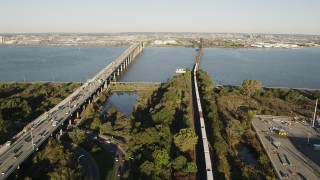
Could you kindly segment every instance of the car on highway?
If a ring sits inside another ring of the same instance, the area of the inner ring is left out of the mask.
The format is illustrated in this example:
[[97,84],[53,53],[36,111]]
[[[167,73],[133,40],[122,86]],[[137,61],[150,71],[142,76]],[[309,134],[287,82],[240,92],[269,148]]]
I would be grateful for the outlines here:
[[50,132],[45,132],[42,136],[42,137],[46,137],[49,133]]
[[121,158],[122,162],[125,162],[125,155],[122,155]]
[[107,143],[111,143],[111,139],[107,139],[106,142]]
[[46,131],[47,130],[43,130],[39,135],[39,136],[43,136]]
[[115,159],[115,161],[118,161],[119,160],[119,156],[120,155],[116,154]]
[[39,139],[35,142],[34,143],[33,145],[37,145],[39,143],[41,143],[39,142],[43,139],[41,138]]
[[30,134],[29,136],[28,136],[23,140],[26,142],[30,142],[32,138]]
[[1,174],[3,175],[7,173],[13,166],[14,165],[10,165],[9,167],[3,170]]
[[13,150],[13,153],[16,153],[24,146],[22,145],[17,148]]
[[58,122],[57,121],[53,121],[52,126],[57,126],[58,124]]
[[120,165],[118,168],[117,176],[120,177],[121,175],[121,171],[122,167]]
[[15,155],[14,158],[16,159],[24,152],[22,151],[21,151]]
[[67,111],[66,114],[69,114],[70,112],[71,111]]

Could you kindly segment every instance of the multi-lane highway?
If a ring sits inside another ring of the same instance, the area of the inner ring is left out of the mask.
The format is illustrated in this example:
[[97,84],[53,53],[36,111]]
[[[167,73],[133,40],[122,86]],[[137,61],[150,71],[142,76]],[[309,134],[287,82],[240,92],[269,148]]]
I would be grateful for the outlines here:
[[25,132],[22,132],[17,135],[14,142],[10,146],[0,157],[0,179],[6,179],[15,169],[19,168],[19,165],[34,152],[35,152],[40,145],[50,136],[55,136],[54,132],[66,121],[71,120],[70,116],[75,116],[75,114],[81,112],[85,105],[91,101],[94,94],[106,88],[110,80],[119,75],[119,71],[122,71],[134,58],[137,55],[143,50],[143,43],[136,43],[130,47],[110,64],[108,65],[69,96],[46,113],[43,114],[33,121],[27,126],[31,128],[25,128]]

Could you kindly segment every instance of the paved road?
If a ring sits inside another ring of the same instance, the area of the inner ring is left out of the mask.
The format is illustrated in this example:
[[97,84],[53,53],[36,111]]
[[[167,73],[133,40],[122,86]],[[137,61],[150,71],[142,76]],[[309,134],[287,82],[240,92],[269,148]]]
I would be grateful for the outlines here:
[[78,162],[80,165],[81,171],[84,175],[84,180],[93,180],[100,179],[100,173],[99,168],[95,160],[91,155],[91,154],[79,146],[77,146],[68,142],[64,141],[63,140],[63,145],[68,149],[72,151],[76,154],[78,158]]
[[[106,137],[97,135],[98,134],[91,133],[86,135],[88,136],[87,137],[91,139],[97,139],[95,140],[101,143],[100,145],[108,151],[109,151],[112,157],[114,158],[115,174],[116,179],[121,179],[121,177],[123,174],[123,172],[127,171],[129,167],[127,162],[125,159],[126,152],[115,142]],[[116,159],[117,156],[117,161]]]
[[[98,90],[102,87],[108,77],[112,77],[113,73],[120,64],[129,56],[131,52],[139,46],[139,44],[135,44],[130,47],[121,55],[115,60],[98,73],[91,79],[89,80],[77,90],[53,108],[50,110],[48,114],[43,114],[36,119],[31,123],[27,126],[31,129],[26,133],[21,132],[17,137],[15,141],[6,152],[3,153],[0,158],[0,179],[5,179],[28,157],[51,135],[55,136],[54,132],[66,121],[75,113],[82,110],[81,108],[83,108],[82,104],[86,104],[88,99]],[[72,99],[71,103],[68,102]]]

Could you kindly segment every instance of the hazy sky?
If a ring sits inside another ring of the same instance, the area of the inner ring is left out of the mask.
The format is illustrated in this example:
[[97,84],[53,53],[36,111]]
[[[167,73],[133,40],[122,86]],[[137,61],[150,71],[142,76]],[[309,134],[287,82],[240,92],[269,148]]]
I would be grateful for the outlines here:
[[81,32],[98,33],[121,32],[212,32],[267,33],[296,34],[316,34],[320,35],[320,0],[112,0],[7,0],[0,0],[0,33],[26,33],[57,32]]

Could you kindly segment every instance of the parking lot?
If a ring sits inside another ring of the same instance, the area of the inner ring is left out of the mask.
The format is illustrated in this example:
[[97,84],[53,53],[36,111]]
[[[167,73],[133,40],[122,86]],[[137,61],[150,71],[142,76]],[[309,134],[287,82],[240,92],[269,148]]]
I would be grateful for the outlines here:
[[257,134],[259,139],[267,153],[277,174],[280,179],[320,179],[320,150],[314,150],[314,144],[320,144],[320,133],[313,128],[308,123],[297,121],[292,121],[293,118],[276,116],[255,116],[252,121],[253,126]]

